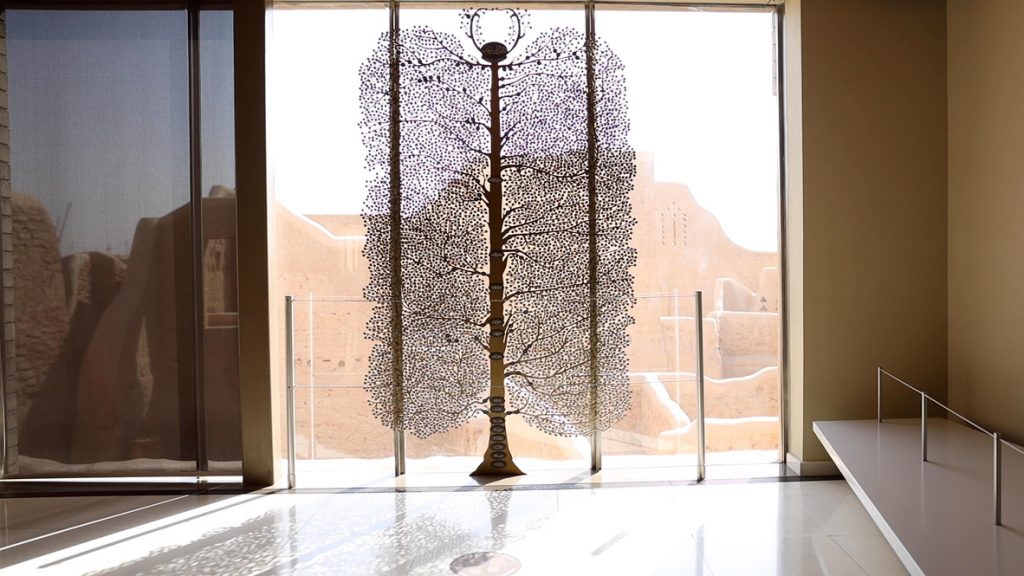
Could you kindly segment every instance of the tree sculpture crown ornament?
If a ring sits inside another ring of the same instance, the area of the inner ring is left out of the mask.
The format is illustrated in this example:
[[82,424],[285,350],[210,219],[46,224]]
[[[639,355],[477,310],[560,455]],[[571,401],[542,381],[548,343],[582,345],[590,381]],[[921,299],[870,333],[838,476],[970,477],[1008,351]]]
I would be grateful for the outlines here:
[[[362,128],[371,175],[363,217],[367,232],[365,250],[372,273],[364,293],[375,305],[365,336],[374,342],[365,384],[375,416],[386,426],[422,437],[452,429],[482,414],[489,420],[488,448],[474,475],[522,475],[512,458],[507,419],[518,414],[528,424],[552,435],[592,435],[610,427],[630,409],[626,328],[632,324],[634,249],[629,245],[634,224],[629,199],[635,173],[635,154],[628,144],[625,84],[621,62],[605,44],[569,28],[554,28],[521,47],[528,34],[527,13],[515,10],[466,10],[460,15],[464,39],[423,26],[387,33],[361,68]],[[483,16],[507,16],[506,42],[481,41]]]

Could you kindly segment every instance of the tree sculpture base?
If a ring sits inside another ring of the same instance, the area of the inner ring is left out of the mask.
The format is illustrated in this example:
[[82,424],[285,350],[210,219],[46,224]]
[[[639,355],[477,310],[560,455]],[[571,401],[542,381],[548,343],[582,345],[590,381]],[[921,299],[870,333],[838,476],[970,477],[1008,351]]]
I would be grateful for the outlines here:
[[500,468],[494,466],[492,461],[485,459],[470,476],[475,477],[511,477],[525,475],[511,459],[505,460],[505,466]]
[[[492,395],[488,400],[490,404],[488,415],[490,423],[489,430],[488,446],[482,462],[470,476],[512,477],[524,474],[515,463],[509,449],[506,422],[505,397],[495,392],[503,392],[503,388],[492,385]],[[499,375],[503,373],[504,365],[498,364],[495,372]]]

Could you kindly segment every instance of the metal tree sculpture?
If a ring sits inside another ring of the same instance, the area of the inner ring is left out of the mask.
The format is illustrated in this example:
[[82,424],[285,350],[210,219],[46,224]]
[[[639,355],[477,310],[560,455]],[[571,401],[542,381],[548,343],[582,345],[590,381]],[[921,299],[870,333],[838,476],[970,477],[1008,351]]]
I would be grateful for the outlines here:
[[510,23],[504,42],[480,42],[484,9],[462,12],[462,31],[469,42],[422,26],[386,34],[361,69],[362,125],[372,177],[364,213],[371,278],[364,295],[376,304],[365,336],[375,342],[365,383],[375,415],[386,425],[421,437],[451,429],[483,412],[490,422],[488,448],[475,475],[521,475],[510,450],[505,418],[517,414],[546,433],[569,436],[588,435],[608,428],[628,411],[630,404],[626,351],[633,298],[631,269],[636,253],[629,245],[634,221],[628,199],[635,173],[635,154],[628,145],[625,89],[621,62],[607,46],[573,29],[554,28],[520,48],[527,34],[526,12],[503,10]]

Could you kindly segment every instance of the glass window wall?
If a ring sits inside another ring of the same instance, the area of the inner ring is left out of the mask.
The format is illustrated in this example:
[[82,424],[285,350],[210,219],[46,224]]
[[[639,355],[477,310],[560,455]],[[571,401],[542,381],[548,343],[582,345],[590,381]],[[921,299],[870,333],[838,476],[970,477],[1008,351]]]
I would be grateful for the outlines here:
[[[10,119],[10,175],[11,273],[3,288],[14,299],[3,320],[14,324],[4,345],[14,353],[5,358],[5,393],[17,405],[7,433],[17,441],[6,471],[11,476],[190,475],[216,461],[210,472],[237,472],[240,458],[237,379],[237,291],[235,275],[231,31],[229,11],[203,14],[199,62],[204,70],[199,85],[190,82],[189,15],[185,10],[105,11],[7,10],[6,55],[9,85],[4,116]],[[210,188],[198,210],[193,210],[193,178],[204,164],[208,169],[198,181]],[[201,266],[196,266],[195,215],[201,215],[205,235]],[[203,85],[204,115],[194,118],[190,91]],[[190,136],[190,121],[203,125],[201,141]],[[205,315],[196,308],[196,301],[206,301]]]
[[[622,63],[635,170],[629,200],[636,223],[629,246],[635,249],[633,323],[627,328],[630,411],[601,435],[605,468],[675,468],[696,464],[696,323],[693,292],[702,291],[708,464],[777,462],[781,443],[779,353],[779,121],[774,14],[767,11],[696,11],[637,7],[616,11],[598,4],[595,34]],[[284,4],[275,12],[271,128],[275,175],[280,299],[295,295],[295,357],[299,459],[315,459],[312,469],[334,469],[323,481],[354,484],[390,475],[395,447],[392,431],[375,417],[372,395],[364,389],[373,343],[364,338],[374,309],[363,293],[371,278],[362,213],[374,163],[367,161],[367,137],[361,127],[360,70],[388,30],[387,7],[310,9]],[[488,420],[481,417],[423,439],[406,433],[407,472],[472,472],[487,444]],[[591,454],[589,438],[546,435],[513,415],[508,421],[511,450],[527,471],[587,468]],[[403,3],[399,16],[405,40],[420,26],[468,42],[458,9]],[[558,9],[528,10],[532,35],[561,26],[582,35],[585,21],[581,3]],[[415,137],[421,112],[404,91],[400,113],[403,142]],[[410,156],[402,156],[403,179],[428,178]],[[616,94],[596,99],[599,134],[603,117],[619,112],[608,107]],[[420,61],[404,64],[401,74],[415,74]],[[505,38],[505,26],[487,32]],[[564,105],[566,119],[578,107]],[[556,140],[549,149],[567,145]]]

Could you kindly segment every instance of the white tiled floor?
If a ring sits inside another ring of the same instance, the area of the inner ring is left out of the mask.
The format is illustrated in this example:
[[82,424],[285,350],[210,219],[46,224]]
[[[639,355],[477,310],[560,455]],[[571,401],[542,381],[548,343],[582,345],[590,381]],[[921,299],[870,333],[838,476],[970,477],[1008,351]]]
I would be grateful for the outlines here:
[[598,574],[619,575],[669,574],[730,575],[893,575],[906,573],[847,485],[841,481],[714,483],[704,485],[510,490],[468,489],[398,493],[334,493],[313,491],[238,495],[11,498],[0,501],[3,524],[0,543],[1,574],[411,574],[446,575],[453,559],[470,552],[499,551],[519,559],[522,575]]

